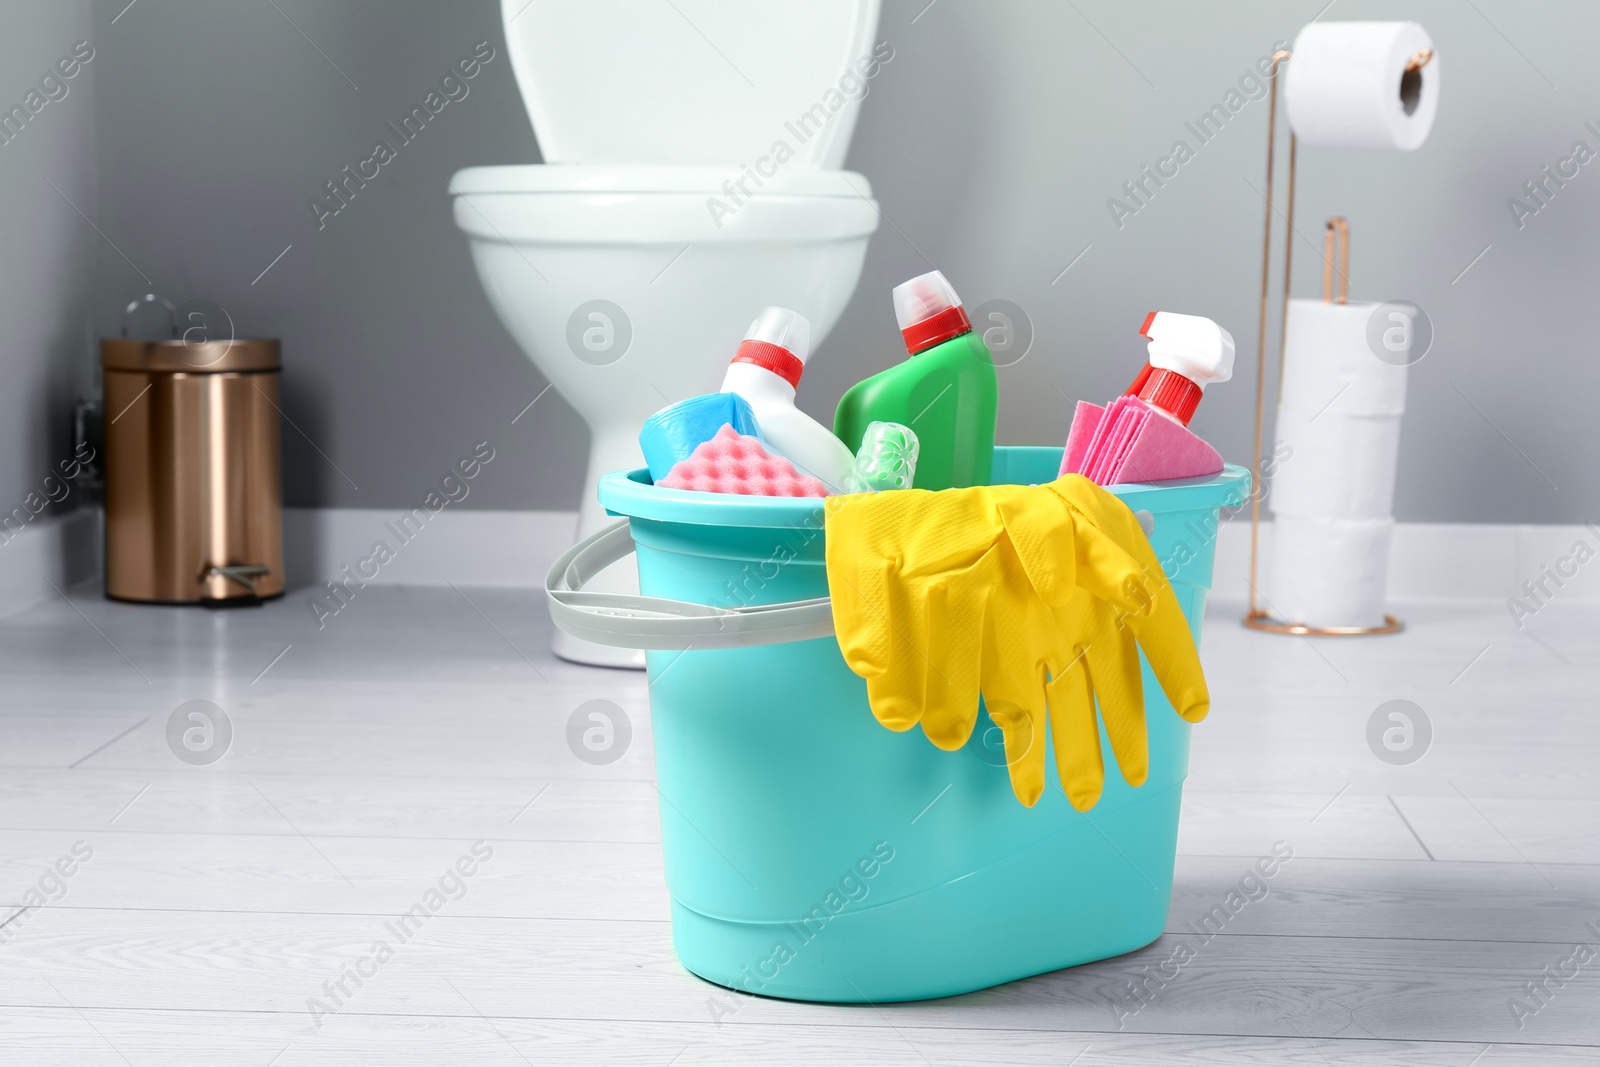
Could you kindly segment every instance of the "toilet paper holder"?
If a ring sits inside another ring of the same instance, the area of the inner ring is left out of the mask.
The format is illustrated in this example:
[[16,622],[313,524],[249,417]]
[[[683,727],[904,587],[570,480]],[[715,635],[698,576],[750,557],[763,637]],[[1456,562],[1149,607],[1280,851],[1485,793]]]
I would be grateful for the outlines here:
[[[1258,327],[1258,348],[1251,500],[1251,534],[1248,611],[1241,623],[1256,631],[1301,636],[1357,636],[1399,633],[1405,626],[1402,621],[1387,613],[1381,626],[1323,627],[1297,621],[1282,621],[1261,607],[1258,580],[1263,441],[1265,409],[1265,380],[1272,220],[1274,213],[1274,171],[1279,67],[1293,56],[1287,49],[1277,51],[1271,56],[1265,186],[1265,205]],[[1297,136],[1291,127],[1287,162],[1284,261],[1279,353],[1279,382],[1281,387],[1291,280],[1294,199],[1297,173]],[[1341,284],[1337,303],[1348,303],[1349,229],[1347,220],[1335,216],[1325,227],[1323,301],[1333,303],[1334,256],[1336,237],[1342,247],[1338,269]],[[1411,55],[1403,68],[1401,91],[1403,96],[1410,81],[1434,59],[1434,50],[1426,47]]]
[[[1340,215],[1329,219],[1325,225],[1322,297],[1324,303],[1348,304],[1349,292],[1350,230],[1347,220]],[[1336,245],[1339,251],[1339,263],[1338,274],[1340,282],[1337,300],[1334,295],[1334,261]]]

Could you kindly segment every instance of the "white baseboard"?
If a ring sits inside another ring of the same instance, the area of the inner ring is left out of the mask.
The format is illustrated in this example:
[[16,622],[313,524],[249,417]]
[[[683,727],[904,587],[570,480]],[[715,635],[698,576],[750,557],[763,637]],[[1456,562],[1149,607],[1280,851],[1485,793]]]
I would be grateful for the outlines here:
[[[577,520],[576,512],[454,510],[447,508],[423,521],[414,517],[410,526],[401,525],[401,509],[285,509],[285,569],[291,591],[343,579],[346,567],[361,580],[385,584],[541,587],[551,562],[573,542]],[[381,564],[374,550],[382,542],[393,558]]]
[[[284,516],[285,567],[291,591],[341,577],[347,565],[354,573],[381,540],[393,555],[370,581],[424,585],[456,584],[539,588],[553,559],[571,543],[576,526],[576,512],[445,511],[403,528],[400,509],[288,509]],[[23,611],[51,598],[75,584],[100,578],[103,572],[103,518],[99,508],[86,508],[56,516],[42,516],[17,532],[0,531],[0,617]]]
[[[1388,581],[1388,597],[1391,602],[1442,599],[1497,599],[1526,596],[1523,583],[1543,579],[1545,566],[1554,569],[1581,541],[1596,558],[1585,564],[1566,563],[1562,569],[1577,571],[1573,577],[1562,576],[1559,597],[1564,602],[1600,602],[1600,531],[1580,525],[1455,524],[1401,523],[1395,527]],[[1243,513],[1220,527],[1212,599],[1247,601],[1250,542],[1249,516]],[[1262,522],[1260,551],[1263,571],[1270,556],[1272,522]],[[1555,590],[1554,582],[1546,578],[1546,589]]]
[[[332,508],[285,510],[285,564],[291,590],[340,578],[348,565],[355,574],[382,541],[393,556],[368,581],[391,584],[540,587],[551,561],[570,544],[576,525],[575,512],[446,510],[408,529],[400,527],[401,510]],[[1564,581],[1558,596],[1565,602],[1600,602],[1600,525],[1398,524],[1391,554],[1389,596],[1392,601],[1526,597],[1523,583],[1539,580],[1581,542],[1596,556]],[[103,556],[101,515],[97,508],[38,519],[8,541],[0,536],[0,616],[18,612],[56,595],[51,585],[62,588],[100,576]],[[1242,601],[1248,597],[1249,524],[1243,514],[1220,527],[1212,599]],[[1272,523],[1262,523],[1262,559],[1270,553]]]
[[17,532],[7,528],[0,536],[0,617],[22,611],[55,597],[77,583],[96,578],[101,574],[103,557],[101,534],[103,527],[98,508],[85,508],[59,515],[39,517]]

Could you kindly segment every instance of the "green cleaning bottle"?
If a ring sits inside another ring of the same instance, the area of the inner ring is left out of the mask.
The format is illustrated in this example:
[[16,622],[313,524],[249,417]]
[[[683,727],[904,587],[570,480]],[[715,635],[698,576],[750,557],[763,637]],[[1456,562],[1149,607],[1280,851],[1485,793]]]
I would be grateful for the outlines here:
[[894,309],[911,358],[852,386],[842,397],[835,415],[834,432],[852,451],[859,448],[870,422],[893,422],[912,427],[921,443],[913,487],[932,490],[990,484],[997,410],[997,381],[992,358],[980,335],[974,331],[957,295],[941,272],[935,271],[904,282],[893,290]]

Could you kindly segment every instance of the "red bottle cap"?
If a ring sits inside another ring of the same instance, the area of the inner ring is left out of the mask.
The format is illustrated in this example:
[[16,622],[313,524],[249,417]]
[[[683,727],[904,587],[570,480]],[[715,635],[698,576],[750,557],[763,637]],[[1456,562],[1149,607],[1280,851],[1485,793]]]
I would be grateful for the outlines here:
[[792,387],[798,388],[804,369],[804,363],[785,348],[766,342],[754,340],[745,340],[740,345],[731,361],[735,363],[750,363],[773,372],[787,380]]
[[1147,364],[1128,392],[1149,404],[1170,414],[1187,427],[1203,395],[1202,387],[1180,374],[1173,371],[1152,367]]
[[894,288],[893,297],[897,320],[909,354],[915,355],[952,338],[971,331],[972,325],[953,288],[938,270],[914,278]]
[[752,324],[730,363],[749,363],[773,372],[786,380],[793,388],[798,388],[809,353],[810,328],[807,318],[792,310],[774,306],[764,309]]

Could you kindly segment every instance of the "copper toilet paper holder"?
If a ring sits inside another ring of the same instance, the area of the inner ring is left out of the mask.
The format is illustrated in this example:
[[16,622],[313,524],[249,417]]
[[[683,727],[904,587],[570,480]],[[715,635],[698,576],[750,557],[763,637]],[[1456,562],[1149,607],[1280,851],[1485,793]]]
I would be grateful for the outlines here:
[[[1382,624],[1370,626],[1315,626],[1304,622],[1279,620],[1261,606],[1258,579],[1263,441],[1265,413],[1266,343],[1268,314],[1272,224],[1275,207],[1273,177],[1276,140],[1276,121],[1279,66],[1293,57],[1289,50],[1279,50],[1271,56],[1265,184],[1265,217],[1262,241],[1251,502],[1251,534],[1249,564],[1249,604],[1242,622],[1246,628],[1263,632],[1300,636],[1362,636],[1400,633],[1405,623],[1387,613]],[[1287,208],[1285,214],[1285,241],[1278,374],[1281,389],[1291,279],[1298,138],[1291,128],[1288,153]],[[1338,303],[1348,303],[1349,233],[1346,219],[1331,219],[1325,229],[1323,302],[1334,302],[1333,274],[1336,270],[1342,282]],[[1413,77],[1432,61],[1435,53],[1428,47],[1413,54],[1405,65],[1404,75]],[[1333,265],[1336,237],[1342,239],[1341,264],[1337,269]]]

